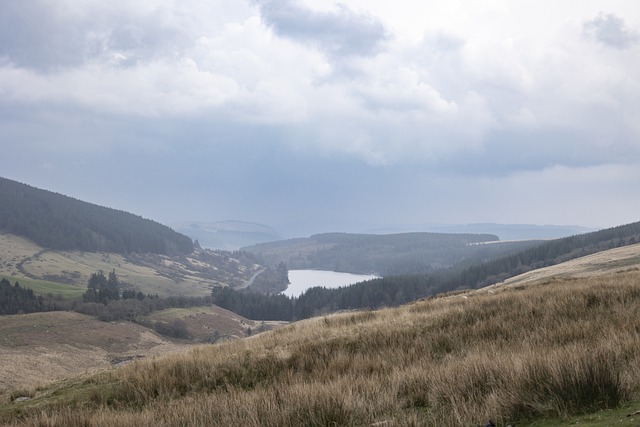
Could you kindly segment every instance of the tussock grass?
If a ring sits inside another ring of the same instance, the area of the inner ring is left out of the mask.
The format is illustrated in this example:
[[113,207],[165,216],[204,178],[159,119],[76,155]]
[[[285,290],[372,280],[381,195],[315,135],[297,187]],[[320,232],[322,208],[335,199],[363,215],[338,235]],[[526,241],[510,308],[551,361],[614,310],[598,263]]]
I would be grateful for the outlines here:
[[544,418],[559,418],[615,407],[640,397],[640,271],[629,271],[586,279],[549,281],[533,286],[433,298],[404,307],[371,312],[345,313],[304,321],[245,340],[200,347],[192,352],[135,363],[91,379],[95,391],[86,399],[78,399],[53,407],[36,394],[33,405],[20,406],[20,416],[10,410],[3,420],[10,425],[45,426],[171,426],[175,425],[250,426],[366,426],[371,424],[461,426],[483,425],[490,417],[502,425]]

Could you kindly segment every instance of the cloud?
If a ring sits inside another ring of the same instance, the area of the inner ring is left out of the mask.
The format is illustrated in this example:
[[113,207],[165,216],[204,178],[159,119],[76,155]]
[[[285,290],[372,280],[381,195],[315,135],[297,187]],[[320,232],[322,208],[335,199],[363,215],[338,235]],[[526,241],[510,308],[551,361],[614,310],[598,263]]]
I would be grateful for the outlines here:
[[[594,4],[580,2],[546,3],[526,2],[507,7],[504,1],[425,2],[349,0],[340,5],[320,0],[208,0],[132,0],[112,2],[97,0],[0,1],[0,144],[13,175],[42,187],[58,182],[66,193],[75,180],[85,186],[79,196],[96,194],[100,203],[116,199],[121,209],[133,203],[149,216],[162,209],[161,199],[142,207],[146,189],[158,184],[184,205],[224,217],[241,216],[242,212],[269,212],[272,218],[284,217],[295,202],[295,216],[340,217],[352,209],[361,216],[378,210],[381,221],[395,209],[418,218],[426,213],[447,219],[447,210],[459,210],[461,222],[470,210],[464,203],[488,203],[484,221],[501,197],[509,199],[520,181],[531,194],[570,176],[584,174],[586,184],[571,187],[586,194],[598,172],[619,171],[621,176],[640,163],[640,61],[637,23],[639,10],[629,1],[615,0],[609,14],[599,14]],[[90,176],[105,160],[118,165],[118,180],[96,173],[92,180],[74,175],[76,170]],[[430,207],[414,195],[433,201]],[[228,189],[231,175],[237,190]],[[135,195],[126,183],[136,182]],[[114,183],[112,189],[104,189],[104,182]]]
[[279,35],[317,47],[332,57],[351,56],[367,56],[376,54],[382,49],[382,45],[388,38],[384,26],[378,18],[363,14],[356,13],[347,6],[343,4],[338,5],[336,11],[315,11],[305,7],[296,0],[257,0],[263,20]]
[[636,31],[627,27],[623,19],[613,14],[605,14],[601,11],[596,18],[585,23],[583,28],[585,35],[607,46],[619,49],[626,49],[636,44],[640,43],[640,34]]
[[27,2],[0,2],[0,56],[19,67],[31,68],[43,72],[52,72],[65,67],[77,67],[84,63],[102,59],[114,64],[127,65],[169,55],[184,48],[189,42],[188,31],[179,25],[161,2],[154,8],[146,8],[141,0],[107,5],[96,2],[89,2],[65,4],[65,0],[50,1],[36,0]]

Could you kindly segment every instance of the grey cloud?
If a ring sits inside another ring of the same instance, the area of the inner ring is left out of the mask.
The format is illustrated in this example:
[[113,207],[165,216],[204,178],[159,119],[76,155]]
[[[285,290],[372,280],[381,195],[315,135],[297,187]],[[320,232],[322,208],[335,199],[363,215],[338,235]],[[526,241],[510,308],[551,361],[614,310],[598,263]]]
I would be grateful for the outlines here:
[[158,11],[145,16],[129,16],[126,12],[113,10],[87,9],[77,11],[73,14],[65,13],[62,3],[41,0],[25,1],[0,1],[0,58],[20,66],[41,71],[48,71],[61,67],[71,67],[80,65],[86,61],[101,57],[119,57],[122,65],[140,60],[174,52],[187,41],[187,36],[179,28],[164,20]]
[[340,5],[338,12],[317,12],[304,7],[294,0],[258,0],[263,20],[278,34],[296,40],[311,44],[331,55],[345,55],[366,56],[374,54],[380,51],[381,45],[387,38],[386,31],[381,21],[373,17],[356,13],[344,5]]
[[73,65],[81,62],[81,56],[77,54],[82,51],[83,42],[77,27],[67,25],[58,17],[53,3],[41,0],[27,1],[6,1],[0,2],[0,56],[20,66],[35,68],[39,69],[62,65]]
[[627,27],[623,19],[611,14],[604,14],[601,12],[596,18],[585,23],[583,28],[585,35],[594,39],[599,42],[611,47],[622,49],[628,48],[640,42],[640,35],[635,31]]

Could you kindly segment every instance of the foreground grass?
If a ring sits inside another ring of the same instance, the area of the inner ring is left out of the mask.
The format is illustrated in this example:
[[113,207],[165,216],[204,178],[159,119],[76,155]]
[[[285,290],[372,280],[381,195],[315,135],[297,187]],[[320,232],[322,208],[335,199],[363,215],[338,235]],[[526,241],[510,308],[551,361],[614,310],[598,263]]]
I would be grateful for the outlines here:
[[190,353],[135,363],[67,386],[36,391],[32,400],[20,403],[8,403],[0,407],[0,421],[8,425],[45,426],[170,426],[174,425],[311,426],[370,425],[376,423],[404,425],[472,426],[494,419],[500,425],[513,424],[547,427],[585,420],[583,425],[602,426],[583,417],[610,416],[624,418],[640,395],[640,273],[636,270],[579,280],[551,281],[546,284],[431,299],[400,308],[371,312],[347,313],[308,320],[245,340],[198,348]]
[[520,427],[564,427],[568,426],[589,427],[609,427],[613,426],[628,427],[637,427],[640,423],[640,415],[637,414],[640,410],[640,402],[634,402],[622,405],[618,408],[602,410],[594,413],[568,417],[564,419],[545,419],[519,424]]

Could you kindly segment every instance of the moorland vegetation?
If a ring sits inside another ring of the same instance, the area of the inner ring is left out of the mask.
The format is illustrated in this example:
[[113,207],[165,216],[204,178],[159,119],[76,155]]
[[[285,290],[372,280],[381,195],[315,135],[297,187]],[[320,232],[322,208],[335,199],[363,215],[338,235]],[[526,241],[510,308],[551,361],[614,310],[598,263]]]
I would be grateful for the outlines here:
[[32,398],[25,402],[10,402],[11,395],[0,409],[0,422],[13,426],[137,426],[210,425],[276,426],[293,425],[322,426],[397,425],[480,426],[492,418],[499,425],[526,425],[534,420],[568,419],[573,415],[615,408],[640,399],[640,269],[634,267],[584,279],[550,279],[537,285],[522,285],[438,296],[397,308],[336,314],[314,318],[244,340],[198,348],[188,353],[134,363],[115,370],[25,392]]
[[[548,242],[528,242],[525,250],[513,252],[513,247],[483,243],[491,236],[443,236],[440,245],[453,250],[455,262],[431,263],[421,273],[390,276],[335,290],[312,288],[296,299],[274,294],[286,278],[286,263],[260,265],[263,254],[206,252],[157,223],[0,179],[2,233],[15,233],[43,246],[14,245],[2,265],[3,271],[24,273],[33,282],[35,266],[57,265],[65,279],[82,280],[86,273],[69,269],[54,250],[116,251],[116,265],[150,269],[153,280],[168,279],[172,290],[189,281],[211,287],[214,270],[246,286],[250,282],[263,293],[232,290],[230,285],[215,287],[210,295],[188,297],[177,293],[158,298],[121,281],[116,271],[91,273],[81,296],[64,300],[40,294],[7,279],[0,281],[3,314],[53,310],[73,310],[108,321],[131,320],[177,338],[189,338],[186,322],[150,315],[160,310],[215,304],[255,320],[303,320],[271,332],[152,360],[138,360],[126,366],[31,389],[15,390],[0,396],[0,424],[34,426],[135,426],[212,425],[279,426],[426,425],[459,426],[481,425],[493,418],[500,425],[559,419],[605,410],[640,401],[640,287],[640,258],[636,252],[605,274],[579,278],[553,277],[529,284],[499,285],[511,276],[604,250],[640,242],[640,222]],[[413,235],[367,238],[339,234],[320,236],[320,243],[347,261],[361,244],[384,253],[426,236]],[[248,334],[242,319],[234,327],[241,337]],[[471,248],[475,256],[460,256],[459,248]],[[108,266],[111,254],[96,254]],[[362,266],[374,259],[366,249]],[[316,248],[304,253],[314,260]],[[497,258],[496,247],[507,252]],[[498,283],[480,291],[470,290]],[[80,314],[64,313],[77,319]]]

